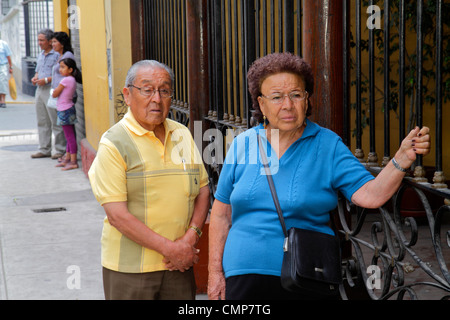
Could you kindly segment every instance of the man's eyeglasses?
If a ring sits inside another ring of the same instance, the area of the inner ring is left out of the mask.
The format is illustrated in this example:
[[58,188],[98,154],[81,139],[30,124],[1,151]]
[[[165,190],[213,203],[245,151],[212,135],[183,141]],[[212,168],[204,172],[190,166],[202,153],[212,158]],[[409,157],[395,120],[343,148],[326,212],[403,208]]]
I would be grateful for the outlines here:
[[166,99],[164,98],[169,98],[173,96],[173,90],[169,89],[154,89],[150,87],[140,87],[142,88],[133,85],[129,85],[128,87],[132,87],[138,89],[143,96],[153,97],[153,95],[157,92],[159,92],[160,97]]
[[275,93],[271,95],[267,96],[262,95],[260,96],[267,99],[274,104],[278,105],[283,103],[283,102],[287,95],[294,104],[299,103],[304,100],[308,97],[308,92],[306,91],[294,91],[288,94]]

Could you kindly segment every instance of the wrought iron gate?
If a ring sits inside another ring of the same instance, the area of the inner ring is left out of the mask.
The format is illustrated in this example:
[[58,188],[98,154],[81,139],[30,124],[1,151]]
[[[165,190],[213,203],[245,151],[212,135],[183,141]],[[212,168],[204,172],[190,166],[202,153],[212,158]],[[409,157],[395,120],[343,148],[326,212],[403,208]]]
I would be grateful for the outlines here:
[[175,88],[172,108],[171,117],[181,123],[188,125],[189,121],[188,84],[187,77],[188,71],[187,56],[186,2],[178,0],[163,1],[159,0],[151,0],[149,1],[143,1],[144,19],[144,28],[149,31],[145,35],[145,56],[162,62],[168,65],[174,70],[175,76]]
[[49,0],[29,0],[27,1],[23,1],[24,18],[25,46],[26,56],[22,58],[22,72],[23,74],[22,87],[22,92],[33,96],[37,87],[32,84],[30,79],[35,75],[36,59],[40,52],[37,39],[39,31],[46,28],[51,29],[53,28],[53,2]]

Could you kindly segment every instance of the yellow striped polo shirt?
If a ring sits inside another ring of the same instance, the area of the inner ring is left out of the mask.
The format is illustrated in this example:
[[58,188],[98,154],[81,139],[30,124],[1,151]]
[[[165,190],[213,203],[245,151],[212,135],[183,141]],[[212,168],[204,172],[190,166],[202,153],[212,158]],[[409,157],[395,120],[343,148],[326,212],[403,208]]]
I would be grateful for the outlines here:
[[[93,192],[100,204],[112,202],[127,202],[128,210],[142,222],[155,232],[171,240],[176,240],[186,232],[193,213],[194,202],[200,188],[208,184],[208,177],[200,156],[190,132],[185,126],[169,119],[165,119],[165,145],[152,133],[138,124],[130,110],[124,118],[112,127],[102,136],[96,157],[89,171],[89,177]],[[106,216],[104,223],[102,237],[102,265],[106,268],[116,271],[134,273],[158,271],[166,268],[159,253],[141,246],[121,234],[117,229],[110,225]]]

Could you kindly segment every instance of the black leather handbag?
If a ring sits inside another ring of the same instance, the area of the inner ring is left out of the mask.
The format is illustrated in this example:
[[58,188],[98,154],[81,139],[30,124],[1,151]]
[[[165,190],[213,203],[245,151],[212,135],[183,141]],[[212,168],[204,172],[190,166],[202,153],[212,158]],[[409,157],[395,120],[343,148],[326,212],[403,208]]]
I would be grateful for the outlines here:
[[261,137],[258,136],[260,151],[272,195],[282,227],[285,237],[283,248],[284,252],[281,274],[281,283],[284,288],[290,291],[300,293],[318,298],[337,297],[339,293],[339,287],[342,282],[341,257],[339,241],[338,237],[323,233],[314,231],[296,228],[291,228],[287,231],[282,213],[265,153],[262,147]]
[[337,296],[339,293],[339,286],[342,281],[340,252],[339,243],[334,236],[318,232],[295,228],[291,228],[288,232],[288,236],[285,240],[283,260],[281,274],[281,282],[283,287],[288,290],[301,293],[312,294],[316,297],[326,297]]

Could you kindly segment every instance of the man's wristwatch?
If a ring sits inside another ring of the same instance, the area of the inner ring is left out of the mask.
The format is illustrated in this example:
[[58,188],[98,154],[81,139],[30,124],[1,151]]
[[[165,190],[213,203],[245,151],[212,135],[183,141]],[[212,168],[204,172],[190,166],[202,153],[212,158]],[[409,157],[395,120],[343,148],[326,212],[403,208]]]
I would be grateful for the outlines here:
[[190,229],[194,230],[198,237],[200,238],[202,235],[202,233],[201,229],[196,226],[190,225],[188,229]]

